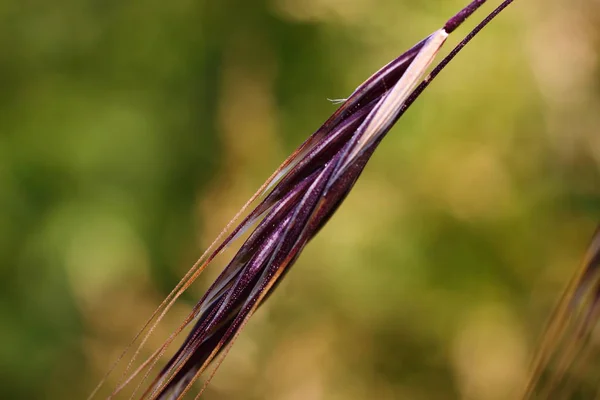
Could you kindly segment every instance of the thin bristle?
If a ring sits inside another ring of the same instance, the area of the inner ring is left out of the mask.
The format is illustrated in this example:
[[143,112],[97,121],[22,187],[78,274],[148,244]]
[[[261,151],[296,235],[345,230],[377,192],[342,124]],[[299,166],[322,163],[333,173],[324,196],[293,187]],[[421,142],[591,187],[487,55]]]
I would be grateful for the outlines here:
[[[581,370],[589,359],[591,351],[588,347],[590,336],[600,316],[600,226],[594,234],[581,266],[565,290],[561,299],[553,313],[542,337],[522,399],[526,400],[532,398],[536,393],[540,393],[541,398],[546,398],[556,391],[560,385],[565,386],[566,376],[569,371],[574,369]],[[553,363],[548,382],[540,384],[540,380],[545,370],[549,369]]]

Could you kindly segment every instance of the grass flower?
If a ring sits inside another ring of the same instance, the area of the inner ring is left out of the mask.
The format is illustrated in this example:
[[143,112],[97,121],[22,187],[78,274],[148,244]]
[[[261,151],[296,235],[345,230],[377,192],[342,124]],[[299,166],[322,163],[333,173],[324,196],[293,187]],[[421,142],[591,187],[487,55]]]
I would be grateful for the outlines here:
[[[568,377],[569,370],[579,376],[589,361],[590,356],[594,354],[592,339],[593,332],[600,315],[600,225],[594,234],[586,253],[581,267],[568,286],[554,312],[543,335],[537,356],[534,361],[533,370],[524,394],[523,399],[538,398],[547,398],[556,393],[560,393],[561,398],[569,398],[578,384]],[[599,399],[600,392],[591,395]]]
[[[478,32],[513,0],[505,1],[452,51],[430,74],[423,78],[450,33],[486,1],[475,0],[447,22],[444,27],[434,32],[385,66],[359,86],[330,118],[287,159],[247,203],[157,310],[134,341],[140,341],[126,369],[127,374],[148,337],[177,299],[192,283],[207,265],[237,238],[248,235],[237,252],[180,326],[156,352],[131,373],[113,393],[118,394],[136,378],[140,381],[132,397],[140,390],[142,399],[181,399],[212,362],[217,367],[250,317],[272,292],[310,241],[328,221],[349,193],[378,145],[398,119],[445,66]],[[146,379],[167,348],[187,325],[194,324],[186,339],[151,383],[145,384]],[[205,388],[210,378],[210,374],[205,381]]]

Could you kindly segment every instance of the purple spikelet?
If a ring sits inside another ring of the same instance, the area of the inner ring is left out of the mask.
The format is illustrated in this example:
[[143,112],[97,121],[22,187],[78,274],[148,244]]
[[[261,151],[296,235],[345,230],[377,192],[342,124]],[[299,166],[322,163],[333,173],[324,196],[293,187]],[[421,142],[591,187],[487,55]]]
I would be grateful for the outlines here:
[[216,241],[213,247],[182,281],[145,326],[148,333],[141,343],[141,347],[152,330],[179,296],[213,258],[243,233],[252,230],[235,255],[202,297],[179,329],[112,394],[115,395],[144,369],[148,370],[140,385],[176,335],[187,325],[196,321],[184,342],[143,394],[142,399],[180,399],[190,389],[192,384],[215,358],[225,354],[248,319],[273,290],[293,264],[307,244],[333,215],[353,187],[379,143],[399,118],[450,60],[488,23],[513,0],[506,0],[468,36],[423,80],[424,75],[449,34],[486,1],[475,0],[445,24],[444,28],[437,30],[378,71],[357,88],[335,113],[289,157],[251,200],[259,202],[240,223],[225,237]]

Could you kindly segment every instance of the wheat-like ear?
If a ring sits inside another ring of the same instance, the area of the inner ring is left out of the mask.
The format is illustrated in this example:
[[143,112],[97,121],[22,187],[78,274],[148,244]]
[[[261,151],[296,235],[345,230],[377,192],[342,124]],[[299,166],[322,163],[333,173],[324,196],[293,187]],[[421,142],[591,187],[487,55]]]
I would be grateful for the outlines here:
[[[472,38],[513,0],[506,0],[486,18],[424,79],[429,67],[450,34],[486,1],[475,0],[449,20],[446,24],[381,69],[359,86],[332,116],[291,156],[286,160],[249,201],[156,311],[135,339],[142,338],[125,371],[124,380],[114,391],[111,398],[119,393],[136,377],[143,376],[131,397],[141,388],[152,369],[178,334],[190,323],[196,322],[182,345],[140,396],[145,399],[180,399],[189,391],[193,383],[220,354],[217,367],[250,317],[277,285],[307,244],[334,213],[350,191],[379,143],[400,117],[438,74]],[[252,229],[251,233],[219,276],[205,293],[178,329],[147,359],[133,373],[129,373],[140,350],[156,326],[178,298],[216,256],[244,232]],[[246,209],[252,210],[238,223]]]
[[192,384],[220,352],[228,347],[237,333],[295,260],[308,242],[331,216],[349,192],[379,142],[391,126],[391,118],[398,113],[402,104],[418,83],[448,35],[440,29],[415,46],[358,88],[333,116],[334,122],[325,124],[328,133],[301,160],[286,173],[258,207],[265,207],[267,213],[222,273],[204,295],[198,306],[199,319],[185,342],[144,394],[145,398],[181,397],[190,389]]
[[[540,398],[549,398],[553,393],[561,392],[561,398],[568,398],[569,384],[566,380],[566,374],[569,369],[580,370],[594,353],[594,349],[587,348],[589,343],[590,337],[600,315],[600,225],[596,231],[585,255],[581,266],[569,283],[553,312],[545,329],[536,355],[523,397],[526,400],[539,395]],[[547,371],[549,376],[546,381],[540,382],[542,375],[552,363],[552,370]]]

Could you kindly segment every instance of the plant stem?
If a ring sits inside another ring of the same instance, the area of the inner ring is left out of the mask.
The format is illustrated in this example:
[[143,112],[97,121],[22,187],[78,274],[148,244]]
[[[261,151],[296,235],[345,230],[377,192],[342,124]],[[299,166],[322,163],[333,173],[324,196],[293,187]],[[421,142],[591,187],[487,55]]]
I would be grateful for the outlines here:
[[[505,0],[481,22],[431,71],[431,72],[423,81],[412,93],[405,102],[396,118],[396,121],[420,95],[429,85],[435,78],[460,51],[486,26],[509,5],[515,0]],[[476,0],[447,22],[446,27],[450,24],[450,28],[454,29],[482,4],[486,0]],[[458,22],[450,23],[455,20]]]
[[447,21],[443,29],[449,34],[451,33],[463,23],[467,18],[484,4],[487,0],[473,0],[469,5],[464,8],[453,17]]

